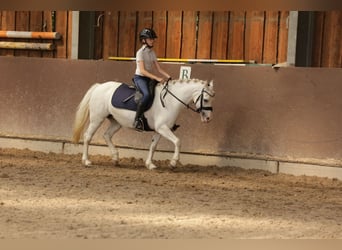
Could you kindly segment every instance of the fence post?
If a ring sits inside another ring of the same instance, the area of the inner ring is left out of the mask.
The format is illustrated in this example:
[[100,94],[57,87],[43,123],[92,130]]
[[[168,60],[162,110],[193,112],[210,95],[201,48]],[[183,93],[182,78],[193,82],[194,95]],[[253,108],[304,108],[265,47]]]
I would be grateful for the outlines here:
[[78,59],[78,55],[79,33],[79,11],[72,11],[72,22],[71,41],[71,54],[70,58],[73,59]]
[[296,51],[297,37],[298,17],[298,11],[290,11],[288,19],[288,42],[287,49],[287,63],[290,65],[295,65]]

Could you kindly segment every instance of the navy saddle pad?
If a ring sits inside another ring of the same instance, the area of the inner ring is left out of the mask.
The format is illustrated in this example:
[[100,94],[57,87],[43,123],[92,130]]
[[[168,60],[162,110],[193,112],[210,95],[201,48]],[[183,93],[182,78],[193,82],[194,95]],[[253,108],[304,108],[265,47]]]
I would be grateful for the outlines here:
[[[137,107],[137,104],[134,99],[134,95],[136,91],[137,90],[133,87],[128,85],[129,84],[122,83],[115,91],[112,96],[112,98],[111,102],[113,106],[117,108],[126,109],[134,111],[136,111]],[[151,107],[153,100],[153,98],[148,104],[146,108],[145,107],[145,111]]]
[[[128,84],[122,83],[116,90],[113,94],[112,97],[111,102],[114,107],[119,108],[126,109],[134,111],[136,111],[137,107],[137,105],[134,99],[134,95],[136,91],[137,90],[133,87],[129,86]],[[144,126],[144,130],[147,131],[152,131],[152,129],[150,128],[144,115],[143,115],[142,119],[143,119]],[[145,109],[145,111],[149,109],[152,106],[153,102],[154,96],[153,96]],[[172,131],[174,131],[180,126],[175,124],[172,129]]]

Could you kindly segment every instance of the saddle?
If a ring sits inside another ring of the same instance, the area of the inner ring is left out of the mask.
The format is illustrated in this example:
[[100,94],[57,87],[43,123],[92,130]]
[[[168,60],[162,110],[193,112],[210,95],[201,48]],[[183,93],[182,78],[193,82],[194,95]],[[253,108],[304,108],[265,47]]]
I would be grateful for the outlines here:
[[[142,94],[138,88],[137,89],[136,85],[132,86],[125,83],[122,83],[114,92],[112,96],[111,102],[114,107],[116,108],[125,109],[133,111],[137,111],[137,104],[142,96]],[[155,86],[156,86],[158,82],[154,80],[151,80],[149,84],[150,89],[149,90],[151,94],[151,97],[144,109],[145,113],[152,105],[154,99],[155,91]]]
[[[132,111],[136,111],[137,109],[137,102],[138,104],[141,97],[142,99],[142,94],[136,85],[132,86],[125,83],[122,83],[114,92],[112,96],[111,102],[113,106],[113,107],[121,109],[131,110]],[[151,94],[151,98],[145,106],[143,112],[146,112],[152,105],[154,100],[155,92],[155,88],[158,82],[155,80],[151,80],[149,83],[149,90]],[[152,131],[149,127],[146,119],[143,114],[144,131]]]

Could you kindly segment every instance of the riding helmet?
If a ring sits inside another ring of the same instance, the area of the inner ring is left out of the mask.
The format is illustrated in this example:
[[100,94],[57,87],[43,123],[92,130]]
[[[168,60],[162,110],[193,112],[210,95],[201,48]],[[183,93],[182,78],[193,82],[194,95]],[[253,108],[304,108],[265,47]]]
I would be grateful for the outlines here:
[[143,38],[144,39],[148,38],[153,39],[157,38],[157,36],[154,30],[150,28],[144,28],[140,33],[140,42]]

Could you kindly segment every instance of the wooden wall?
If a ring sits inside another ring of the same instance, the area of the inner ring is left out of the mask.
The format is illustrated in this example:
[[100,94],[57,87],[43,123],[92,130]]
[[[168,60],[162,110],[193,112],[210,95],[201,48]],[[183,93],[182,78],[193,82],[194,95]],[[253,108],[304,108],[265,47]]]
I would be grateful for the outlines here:
[[71,12],[67,11],[0,11],[0,29],[10,31],[35,31],[39,32],[43,31],[52,32],[58,32],[62,35],[62,39],[58,40],[42,40],[36,39],[32,40],[18,39],[11,39],[1,38],[0,40],[3,41],[46,42],[50,42],[56,44],[56,50],[52,51],[15,50],[11,49],[0,49],[0,56],[17,56],[40,57],[63,58],[69,58],[71,54],[71,46],[70,42],[71,32]]
[[144,27],[153,27],[158,35],[158,41],[154,44],[158,57],[164,58],[231,59],[254,60],[259,63],[274,63],[286,61],[287,47],[287,28],[286,24],[289,11],[284,11],[280,12],[276,11],[271,11],[267,12],[263,11],[232,12],[228,11],[217,12],[207,11],[172,11],[128,12],[106,11],[104,18],[104,39],[103,58],[108,58],[110,56],[122,56],[133,57],[140,44],[138,38],[139,31]]
[[329,11],[327,12],[316,12],[315,19],[315,29],[313,45],[313,65],[319,67],[342,67],[342,11]]
[[[153,27],[158,35],[158,40],[155,44],[155,49],[159,58],[212,59],[232,59],[253,60],[259,63],[277,63],[286,61],[288,33],[288,11],[161,11],[96,11],[94,23],[99,25],[95,27],[95,36],[94,59],[107,59],[111,56],[134,57],[136,52],[140,45],[138,37],[139,31],[145,27]],[[65,58],[71,58],[71,12],[67,11],[0,11],[0,30],[49,31],[56,31],[62,34],[62,39],[58,41],[49,41],[56,44],[57,49],[53,51],[36,51],[0,49],[0,56],[19,56]],[[341,43],[342,11],[327,11],[323,12],[315,12],[314,34],[312,58],[312,65],[318,67],[342,67],[342,48]]]

